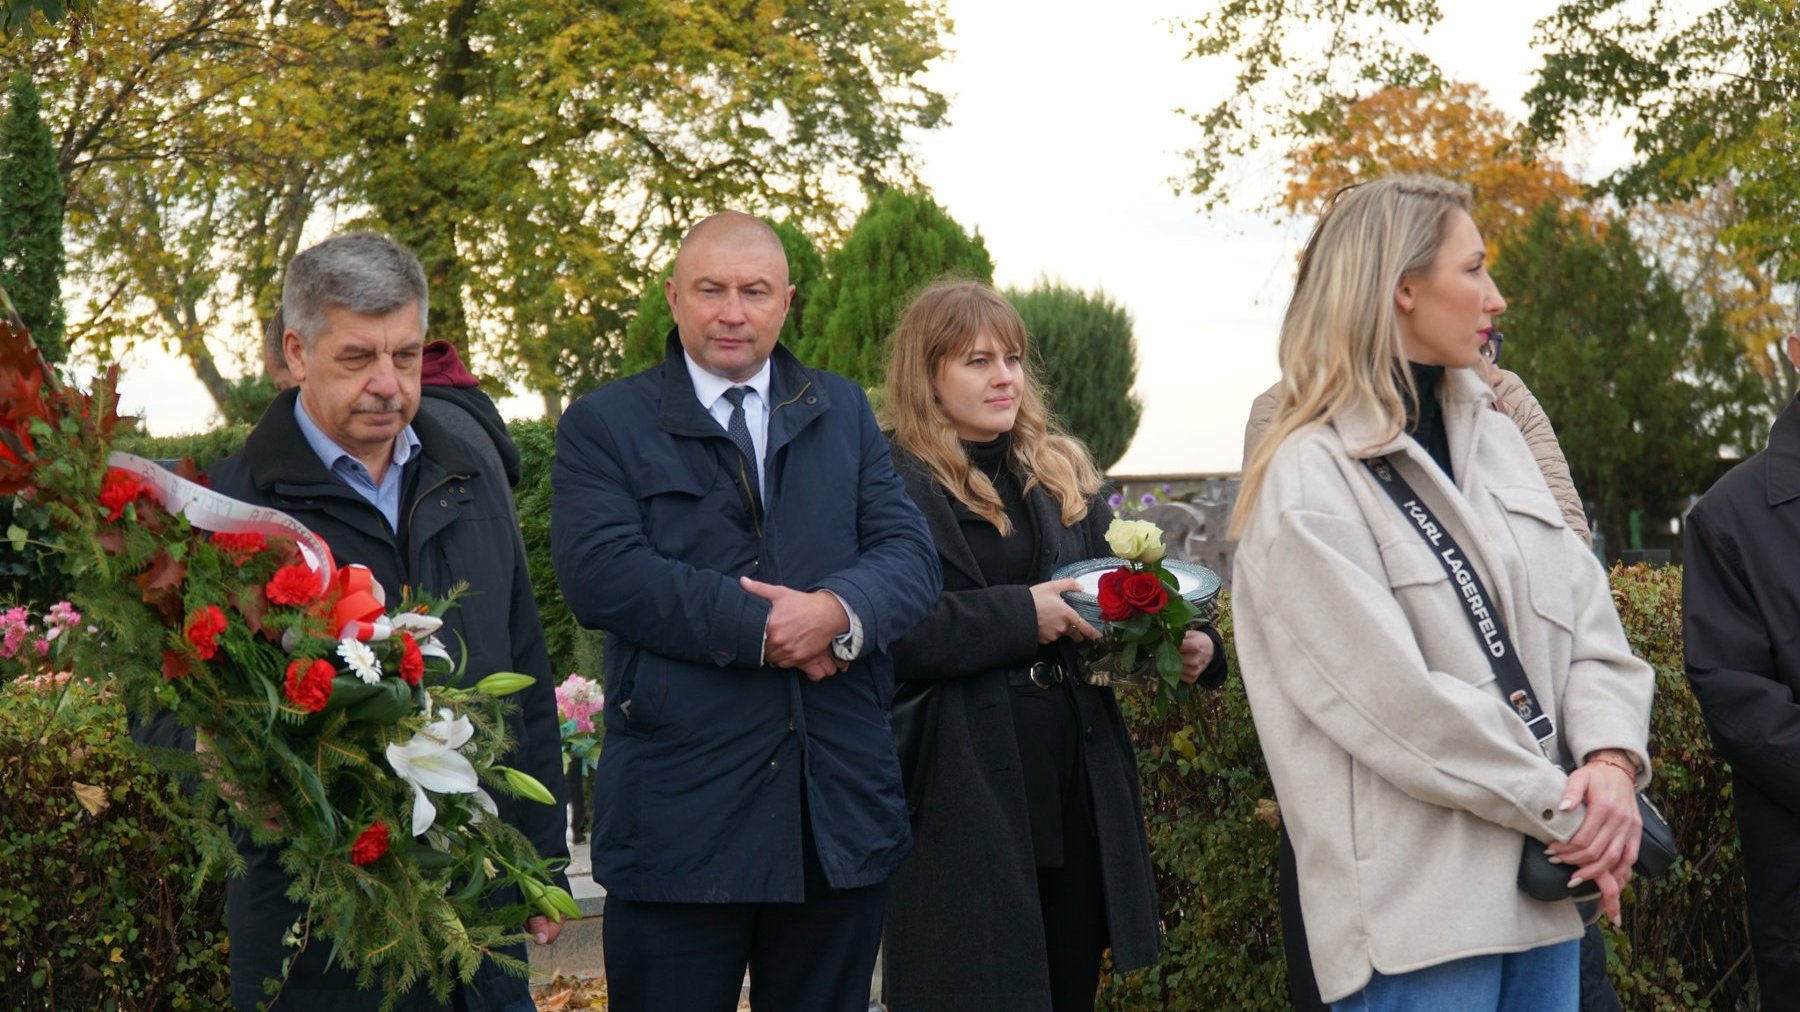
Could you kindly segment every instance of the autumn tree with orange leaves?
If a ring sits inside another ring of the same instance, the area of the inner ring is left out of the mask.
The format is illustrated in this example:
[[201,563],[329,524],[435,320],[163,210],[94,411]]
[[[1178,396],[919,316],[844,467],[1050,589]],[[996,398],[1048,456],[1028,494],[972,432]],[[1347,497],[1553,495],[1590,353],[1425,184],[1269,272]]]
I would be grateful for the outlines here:
[[1289,155],[1289,180],[1278,206],[1294,214],[1315,215],[1329,196],[1346,185],[1397,173],[1424,173],[1442,176],[1467,186],[1475,199],[1475,216],[1489,242],[1491,256],[1499,240],[1522,229],[1541,205],[1552,202],[1562,211],[1588,217],[1582,186],[1556,161],[1538,157],[1519,141],[1516,125],[1487,101],[1484,91],[1471,83],[1452,83],[1437,91],[1407,87],[1388,87],[1348,106],[1339,128],[1329,136],[1297,146]]

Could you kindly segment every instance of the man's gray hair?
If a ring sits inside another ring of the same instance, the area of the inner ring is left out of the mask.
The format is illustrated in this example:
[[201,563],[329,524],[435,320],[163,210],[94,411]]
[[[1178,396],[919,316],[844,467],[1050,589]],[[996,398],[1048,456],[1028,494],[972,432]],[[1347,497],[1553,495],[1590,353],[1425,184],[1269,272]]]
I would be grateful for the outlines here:
[[417,303],[422,333],[427,325],[428,286],[421,263],[413,253],[384,235],[361,232],[337,235],[312,246],[295,257],[289,265],[283,291],[282,313],[288,328],[298,334],[307,349],[326,328],[325,310],[332,305],[361,314],[384,315]]

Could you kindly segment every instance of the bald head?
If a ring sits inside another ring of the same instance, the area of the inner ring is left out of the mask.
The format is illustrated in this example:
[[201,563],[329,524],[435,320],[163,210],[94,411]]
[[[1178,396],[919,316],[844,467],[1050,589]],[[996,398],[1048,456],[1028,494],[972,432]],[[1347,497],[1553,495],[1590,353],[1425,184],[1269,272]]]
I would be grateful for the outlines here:
[[740,383],[756,375],[773,351],[793,295],[785,253],[774,230],[759,218],[738,212],[723,212],[704,219],[687,232],[678,252],[672,276],[665,282],[665,295],[687,356],[704,370]]
[[780,277],[776,280],[781,286],[788,283],[788,267],[784,249],[775,230],[762,218],[739,211],[724,211],[709,216],[692,226],[683,237],[676,255],[674,271],[678,277],[696,259],[700,251],[713,248],[740,253],[756,252],[773,254],[780,266]]

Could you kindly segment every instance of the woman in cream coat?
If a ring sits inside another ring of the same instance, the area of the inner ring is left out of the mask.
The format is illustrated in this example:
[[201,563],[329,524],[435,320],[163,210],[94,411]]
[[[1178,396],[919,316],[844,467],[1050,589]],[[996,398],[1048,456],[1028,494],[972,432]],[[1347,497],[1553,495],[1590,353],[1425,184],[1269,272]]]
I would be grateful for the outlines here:
[[[1505,304],[1485,270],[1485,250],[1462,188],[1429,177],[1394,177],[1348,189],[1336,199],[1309,239],[1281,335],[1282,390],[1268,436],[1248,461],[1237,507],[1234,615],[1246,690],[1298,859],[1302,909],[1322,998],[1339,1009],[1575,1009],[1580,919],[1572,901],[1539,902],[1522,894],[1515,883],[1524,836],[1534,837],[1600,891],[1602,909],[1615,919],[1641,833],[1633,792],[1648,780],[1646,737],[1654,678],[1630,653],[1602,569],[1567,525],[1515,424],[1490,408],[1493,393],[1477,371],[1480,350]],[[1435,555],[1361,462],[1384,454],[1466,552],[1498,607],[1539,701],[1558,729],[1547,756],[1503,697],[1454,584]]]

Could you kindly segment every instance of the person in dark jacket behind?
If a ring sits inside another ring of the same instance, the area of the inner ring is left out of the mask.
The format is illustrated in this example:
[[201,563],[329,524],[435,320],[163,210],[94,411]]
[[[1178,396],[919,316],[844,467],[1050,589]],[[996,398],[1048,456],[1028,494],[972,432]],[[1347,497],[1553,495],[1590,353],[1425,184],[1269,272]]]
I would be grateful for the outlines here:
[[[1087,450],[1055,427],[1025,364],[1029,342],[1019,314],[991,286],[954,281],[927,288],[906,310],[891,340],[883,413],[900,471],[930,525],[946,587],[924,620],[896,644],[896,719],[914,827],[914,848],[896,876],[887,924],[884,987],[893,1012],[1019,1012],[1093,1010],[1103,950],[1110,946],[1118,971],[1150,964],[1158,953],[1158,910],[1132,746],[1112,689],[1084,684],[1073,644],[1099,635],[1060,596],[1080,584],[1048,577],[1059,564],[1111,555],[1104,536],[1112,517]],[[1219,634],[1207,627],[1187,632],[1182,645],[1183,678],[1217,687],[1226,674]]]
[[420,412],[437,421],[482,453],[484,464],[491,460],[499,465],[509,487],[516,488],[522,475],[521,456],[494,401],[480,387],[478,379],[465,368],[452,343],[435,339],[424,346],[422,359]]
[[910,845],[902,783],[887,711],[894,684],[888,648],[923,615],[939,591],[939,572],[924,519],[906,495],[861,389],[842,377],[805,367],[776,341],[793,293],[784,252],[772,228],[752,216],[727,211],[699,222],[683,239],[665,293],[675,321],[662,364],[578,398],[560,422],[553,473],[552,550],[557,575],[572,612],[584,626],[607,630],[605,743],[595,772],[593,870],[607,891],[604,944],[610,1006],[616,1012],[735,1010],[747,965],[753,1009],[866,1010],[888,879]]
[[[1800,568],[1793,564],[1793,550],[1800,542],[1800,399],[1794,400],[1773,424],[1767,447],[1730,470],[1689,511],[1684,538],[1684,634],[1686,673],[1719,753],[1729,762],[1746,879],[1750,934],[1763,1008],[1793,1008],[1800,993],[1800,701],[1800,615],[1793,606],[1800,593]],[[1800,368],[1800,332],[1786,337],[1786,357]]]
[[[427,300],[426,280],[417,258],[385,237],[364,233],[335,236],[301,253],[289,267],[284,288],[285,358],[298,387],[279,393],[240,450],[209,470],[212,488],[226,496],[288,513],[325,539],[339,564],[365,564],[391,595],[408,585],[439,596],[466,580],[469,592],[445,615],[444,640],[466,646],[465,685],[497,671],[517,671],[537,678],[507,718],[516,749],[507,762],[550,786],[562,783],[559,729],[546,648],[504,476],[479,463],[471,447],[426,416],[417,414]],[[239,841],[248,871],[227,884],[227,915],[233,1005],[247,1011],[265,1001],[263,980],[282,977],[283,960],[293,959],[274,1008],[374,1011],[384,995],[356,989],[353,974],[329,961],[330,945],[313,944],[296,954],[282,939],[304,911],[285,897],[291,882],[279,867],[276,850]],[[397,1009],[526,1012],[534,1007],[524,980],[485,963],[447,1006],[433,1001],[423,984],[400,998]],[[545,805],[495,793],[499,816],[524,832],[542,857],[568,859],[564,805]],[[139,728],[136,736],[150,743],[192,747],[192,738],[165,716]],[[541,945],[555,940],[560,926],[536,915],[524,927]]]

